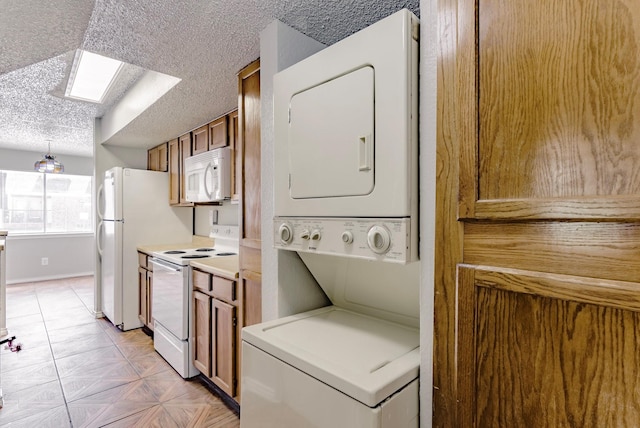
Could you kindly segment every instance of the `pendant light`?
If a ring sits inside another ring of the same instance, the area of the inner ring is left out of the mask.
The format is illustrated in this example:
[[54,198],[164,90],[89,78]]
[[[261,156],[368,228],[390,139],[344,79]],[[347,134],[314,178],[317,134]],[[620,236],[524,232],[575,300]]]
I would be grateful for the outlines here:
[[55,156],[51,155],[50,148],[50,140],[48,143],[48,153],[44,155],[43,159],[42,159],[34,163],[34,170],[38,172],[49,173],[64,173],[64,167],[59,161],[55,160]]

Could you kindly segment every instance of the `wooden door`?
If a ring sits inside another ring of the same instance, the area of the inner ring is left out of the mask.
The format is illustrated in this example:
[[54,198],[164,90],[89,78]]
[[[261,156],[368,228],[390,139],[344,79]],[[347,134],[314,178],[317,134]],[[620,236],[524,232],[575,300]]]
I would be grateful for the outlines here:
[[191,155],[203,153],[209,150],[209,128],[207,124],[197,129],[192,132],[192,146]]
[[153,270],[148,270],[146,274],[147,282],[146,305],[146,310],[147,326],[150,330],[154,331],[154,323],[152,306],[153,296]]
[[227,117],[223,116],[213,121],[209,125],[209,139],[208,150],[224,147],[228,145]]
[[233,306],[214,298],[212,300],[212,328],[211,332],[212,354],[211,379],[226,393],[231,397],[235,397],[236,375],[236,363],[235,359],[236,355],[236,308]]
[[434,426],[640,426],[640,356],[640,143],[640,2],[600,0],[570,1],[479,0],[475,2],[443,2],[441,11],[438,104],[438,157],[435,284]]
[[154,148],[148,150],[147,165],[147,169],[150,170],[154,171],[158,171],[160,167],[160,159],[159,157],[160,155],[158,147],[154,147]]
[[212,316],[212,298],[204,293],[193,291],[193,313],[194,335],[194,350],[193,363],[196,368],[205,375],[211,377],[211,355]]
[[163,143],[157,147],[158,151],[158,156],[159,160],[158,167],[158,171],[167,172],[168,170],[168,145],[167,143]]

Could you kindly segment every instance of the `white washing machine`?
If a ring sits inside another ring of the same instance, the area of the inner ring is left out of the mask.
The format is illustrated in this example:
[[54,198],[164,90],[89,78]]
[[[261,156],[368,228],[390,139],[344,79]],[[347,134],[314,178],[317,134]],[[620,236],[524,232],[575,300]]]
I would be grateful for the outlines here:
[[419,334],[418,187],[417,92],[418,18],[404,9],[280,72],[274,78],[274,237],[277,250],[297,252],[333,305],[242,329],[241,428],[336,428],[345,427],[398,428],[419,426]]
[[419,406],[418,391],[419,357],[419,337],[417,329],[408,327],[331,306],[246,328],[243,332],[243,370],[241,420],[241,427],[372,427],[383,428],[418,427]]

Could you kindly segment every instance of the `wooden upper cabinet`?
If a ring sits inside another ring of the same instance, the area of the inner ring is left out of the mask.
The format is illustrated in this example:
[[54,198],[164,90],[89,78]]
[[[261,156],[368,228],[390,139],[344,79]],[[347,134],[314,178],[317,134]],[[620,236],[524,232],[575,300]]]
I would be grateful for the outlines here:
[[[493,209],[496,216],[519,215],[557,217],[571,212],[572,219],[603,216],[603,206],[613,203],[625,209],[615,215],[621,218],[640,217],[640,109],[640,4],[630,0],[617,2],[596,0],[535,2],[499,0],[478,2],[479,18],[478,60],[479,64],[479,129],[477,153],[480,152],[477,189],[467,186],[468,198],[476,197],[479,203],[477,217],[490,217]],[[584,198],[597,199],[600,203],[580,204]],[[472,169],[475,161],[466,163]]]
[[209,128],[207,124],[203,126],[198,128],[192,132],[192,149],[190,155],[194,155],[206,152],[209,150]]
[[168,143],[164,143],[152,148],[148,150],[148,156],[147,169],[154,171],[160,171],[164,172],[168,171]]
[[209,138],[208,145],[208,150],[224,147],[228,145],[227,117],[228,116],[223,116],[209,123],[208,128],[208,134]]
[[237,202],[239,198],[239,185],[240,179],[238,176],[239,149],[238,151],[238,111],[236,110],[228,114],[227,126],[228,130],[228,138],[231,154],[231,198],[232,202]]
[[180,181],[179,190],[180,188],[179,203],[181,205],[193,205],[185,199],[186,195],[184,175],[184,159],[192,155],[192,145],[191,132],[179,137],[180,153],[179,167],[180,169]]
[[180,186],[182,181],[181,176],[182,170],[181,172],[180,161],[181,157],[179,140],[177,138],[168,142],[169,176],[170,177],[169,184],[169,201],[170,205],[176,205],[180,203]]

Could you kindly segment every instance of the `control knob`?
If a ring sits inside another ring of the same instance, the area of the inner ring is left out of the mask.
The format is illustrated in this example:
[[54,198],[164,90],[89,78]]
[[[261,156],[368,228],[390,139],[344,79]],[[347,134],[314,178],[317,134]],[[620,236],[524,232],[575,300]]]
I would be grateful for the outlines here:
[[350,231],[346,231],[341,234],[342,241],[346,244],[350,244],[353,242],[354,236],[353,238],[353,233]]
[[383,254],[387,252],[390,248],[391,244],[391,237],[390,233],[386,227],[379,225],[375,225],[369,229],[367,236],[367,240],[369,248],[374,252],[378,254]]
[[290,225],[286,223],[282,223],[284,224],[281,224],[278,230],[279,237],[281,242],[286,245],[287,244],[291,243],[291,242],[293,238],[293,231]]

